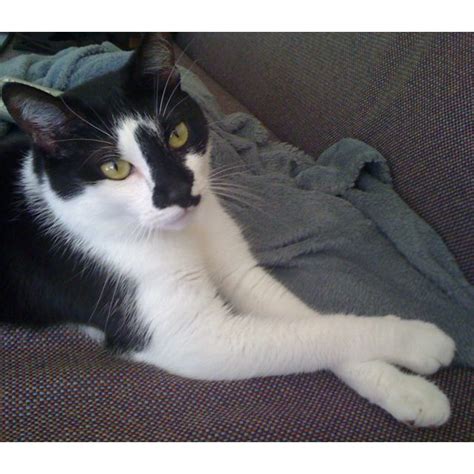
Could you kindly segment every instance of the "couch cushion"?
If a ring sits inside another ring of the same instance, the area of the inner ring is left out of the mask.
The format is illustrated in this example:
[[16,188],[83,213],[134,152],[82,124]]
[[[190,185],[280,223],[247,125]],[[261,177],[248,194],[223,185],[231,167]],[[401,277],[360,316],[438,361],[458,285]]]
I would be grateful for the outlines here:
[[443,370],[432,378],[446,393],[452,402],[453,418],[444,426],[435,430],[424,429],[413,430],[397,422],[379,408],[368,403],[331,374],[326,372],[230,382],[206,382],[184,379],[143,364],[133,364],[114,357],[80,334],[65,328],[50,329],[38,332],[2,326],[0,330],[0,385],[2,392],[2,410],[0,440],[7,441],[470,441],[473,433],[472,404],[473,371],[465,369]]
[[186,51],[181,49],[178,45],[175,45],[175,58],[178,64],[184,67],[199,77],[206,86],[209,91],[216,99],[220,107],[225,114],[229,114],[237,112],[241,112],[250,113],[250,111],[234,97],[229,93],[215,80],[201,68],[199,59],[192,60],[186,53]]
[[469,281],[474,284],[474,220],[470,210],[474,209],[474,169],[472,165],[473,135],[469,128],[472,121],[472,55],[474,35],[469,33],[401,33],[179,33],[177,40],[214,80],[242,103],[281,139],[290,142],[315,156],[343,137],[358,138],[379,150],[389,160],[396,189],[408,204],[435,228],[450,248]]

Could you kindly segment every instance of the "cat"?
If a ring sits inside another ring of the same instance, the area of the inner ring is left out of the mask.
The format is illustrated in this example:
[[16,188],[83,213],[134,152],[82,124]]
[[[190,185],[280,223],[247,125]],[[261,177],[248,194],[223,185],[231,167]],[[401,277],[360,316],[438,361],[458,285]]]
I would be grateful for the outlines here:
[[405,321],[393,315],[367,317],[348,314],[320,314],[292,294],[257,263],[237,223],[228,215],[213,187],[216,175],[210,167],[212,140],[205,114],[194,100],[182,89],[171,46],[158,34],[147,34],[124,68],[90,81],[57,97],[23,84],[9,83],[3,87],[3,101],[20,129],[1,143],[1,280],[2,321],[19,324],[73,323],[85,327],[89,335],[103,340],[106,346],[132,360],[146,362],[183,377],[213,380],[225,380],[329,370],[368,400],[380,406],[398,420],[420,427],[442,425],[450,416],[449,400],[434,384],[417,375],[403,373],[395,366],[401,366],[419,374],[430,374],[451,363],[455,348],[453,340],[432,324],[415,320]]

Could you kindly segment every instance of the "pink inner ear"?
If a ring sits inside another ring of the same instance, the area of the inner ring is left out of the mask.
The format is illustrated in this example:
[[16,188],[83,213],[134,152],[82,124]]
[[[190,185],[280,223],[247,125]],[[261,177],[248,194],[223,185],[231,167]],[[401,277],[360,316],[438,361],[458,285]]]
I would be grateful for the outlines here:
[[19,124],[22,129],[30,135],[35,144],[49,151],[54,151],[56,144],[54,139],[57,135],[58,131],[65,126],[67,118],[63,111],[58,107],[50,103],[37,100],[33,98],[29,98],[26,100],[17,99],[13,105],[18,113]]
[[39,102],[34,99],[22,104],[21,111],[22,118],[25,122],[30,123],[32,128],[36,130],[40,130],[46,132],[51,131],[51,132],[64,125],[66,118],[63,112],[59,108],[47,103]]

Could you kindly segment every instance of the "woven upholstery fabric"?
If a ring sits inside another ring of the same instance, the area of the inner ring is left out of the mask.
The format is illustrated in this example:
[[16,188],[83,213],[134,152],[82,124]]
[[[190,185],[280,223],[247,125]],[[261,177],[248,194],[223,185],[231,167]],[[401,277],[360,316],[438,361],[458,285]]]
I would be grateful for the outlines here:
[[293,144],[316,157],[324,150],[343,137],[358,138],[379,150],[388,161],[393,175],[395,187],[404,200],[439,233],[453,253],[469,281],[474,284],[474,200],[473,65],[474,35],[470,33],[410,33],[180,33],[176,40],[210,75],[243,104],[280,138]]
[[473,441],[473,411],[472,400],[473,372],[466,369],[450,369],[441,372],[432,378],[447,394],[452,402],[453,416],[448,424],[436,430],[413,430],[395,421],[379,408],[369,404],[329,373],[322,373],[256,379],[233,382],[205,382],[179,378],[147,365],[133,364],[112,356],[81,335],[68,329],[50,329],[39,332],[2,327],[0,331],[0,377],[2,393],[2,410],[0,439],[4,441],[442,441]]

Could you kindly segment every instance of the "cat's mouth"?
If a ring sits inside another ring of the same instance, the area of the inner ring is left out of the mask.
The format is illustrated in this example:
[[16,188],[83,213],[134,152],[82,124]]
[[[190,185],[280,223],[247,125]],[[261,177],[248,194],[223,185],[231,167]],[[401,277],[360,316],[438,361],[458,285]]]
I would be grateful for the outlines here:
[[190,219],[196,208],[196,206],[186,207],[188,208],[177,207],[177,206],[173,209],[169,209],[166,215],[161,217],[159,225],[160,228],[166,230],[182,230],[188,224]]

